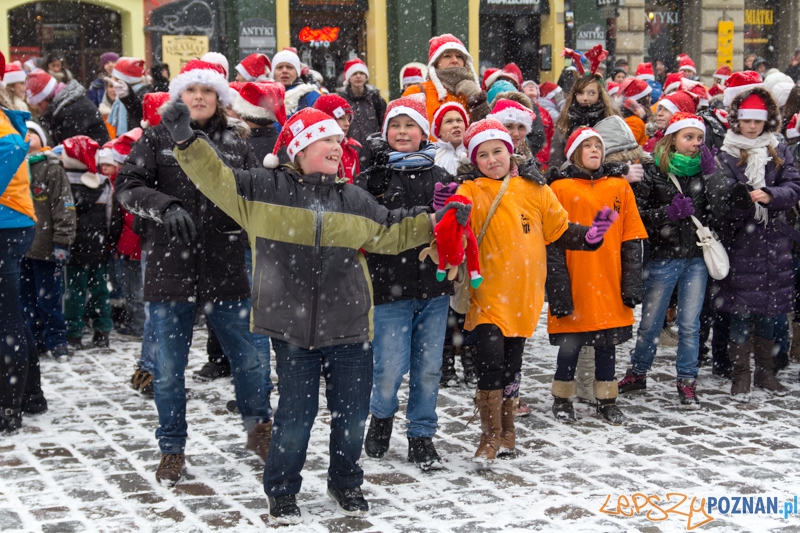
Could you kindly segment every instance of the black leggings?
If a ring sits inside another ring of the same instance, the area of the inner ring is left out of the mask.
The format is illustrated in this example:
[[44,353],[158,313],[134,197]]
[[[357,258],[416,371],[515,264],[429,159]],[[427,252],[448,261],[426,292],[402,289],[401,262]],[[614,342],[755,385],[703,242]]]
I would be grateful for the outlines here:
[[522,358],[526,338],[520,337],[504,337],[500,329],[492,324],[481,324],[474,328],[477,340],[477,352],[475,360],[478,376],[478,390],[495,390],[502,389],[515,382],[517,375],[521,372]]
[[[554,379],[558,381],[573,381],[579,357],[580,351],[583,345],[575,343],[565,343],[560,346],[557,358],[557,367]],[[615,381],[615,346],[594,346],[595,360],[595,381]]]

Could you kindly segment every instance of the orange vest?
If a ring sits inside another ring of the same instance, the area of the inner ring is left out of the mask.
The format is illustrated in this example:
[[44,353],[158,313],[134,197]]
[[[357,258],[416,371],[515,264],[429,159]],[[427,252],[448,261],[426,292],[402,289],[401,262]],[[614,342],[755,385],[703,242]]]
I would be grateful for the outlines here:
[[[10,182],[0,197],[0,204],[36,220],[34,210],[30,189],[29,167],[27,161],[23,160]],[[0,138],[9,135],[19,135],[19,133],[13,126],[4,112],[0,111]]]

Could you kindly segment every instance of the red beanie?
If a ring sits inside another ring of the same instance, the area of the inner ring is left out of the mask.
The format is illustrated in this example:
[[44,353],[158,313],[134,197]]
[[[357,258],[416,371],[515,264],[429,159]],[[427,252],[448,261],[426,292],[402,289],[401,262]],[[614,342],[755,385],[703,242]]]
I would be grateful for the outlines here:
[[325,94],[316,100],[313,107],[337,119],[347,114],[353,116],[354,113],[348,101],[342,97],[336,94]]
[[669,124],[665,131],[665,136],[676,132],[682,129],[690,127],[696,128],[701,130],[705,133],[706,129],[703,120],[691,113],[679,112],[674,114],[670,120]]
[[470,123],[468,114],[462,105],[456,102],[446,102],[440,106],[434,114],[432,126],[433,126],[433,135],[438,138],[442,122],[447,112],[452,111],[456,111],[461,115],[464,122],[464,127],[467,128]]
[[503,141],[511,154],[514,150],[513,143],[507,129],[497,120],[487,118],[471,124],[465,133],[463,143],[467,149],[467,153],[461,156],[468,158],[466,162],[470,162],[476,165],[476,153],[479,146],[484,142],[492,140],[498,140]]
[[697,106],[698,97],[696,95],[684,90],[680,90],[665,96],[658,103],[658,105],[663,107],[673,113],[683,112],[690,113],[695,113]]
[[235,70],[247,81],[253,82],[258,81],[266,81],[271,71],[271,64],[269,59],[266,55],[258,53],[253,53],[244,58],[242,61],[235,66]]
[[591,128],[583,126],[576,129],[570,136],[567,141],[565,148],[565,155],[568,160],[571,156],[584,141],[590,138],[595,137],[599,138],[603,145],[603,149],[605,152],[605,146],[601,135],[595,130]]

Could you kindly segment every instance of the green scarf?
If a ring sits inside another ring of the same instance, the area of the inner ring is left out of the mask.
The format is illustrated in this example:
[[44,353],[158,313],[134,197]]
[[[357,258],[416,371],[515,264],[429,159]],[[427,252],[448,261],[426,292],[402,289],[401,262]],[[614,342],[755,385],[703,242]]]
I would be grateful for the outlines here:
[[[669,164],[669,172],[677,176],[693,176],[701,172],[700,164],[701,160],[699,152],[695,157],[688,157],[676,152],[670,156],[671,158]],[[656,165],[659,166],[659,157],[661,153],[655,154]]]

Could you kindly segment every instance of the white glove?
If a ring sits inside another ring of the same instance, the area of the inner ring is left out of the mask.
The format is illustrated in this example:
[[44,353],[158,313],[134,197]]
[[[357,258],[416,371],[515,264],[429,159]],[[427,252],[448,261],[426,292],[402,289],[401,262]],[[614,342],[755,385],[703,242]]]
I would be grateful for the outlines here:
[[630,183],[637,183],[641,181],[643,177],[644,173],[643,166],[639,163],[633,163],[629,161],[628,163],[629,171],[625,178]]
[[117,80],[113,78],[108,78],[111,84],[114,88],[117,98],[124,98],[128,96],[130,91],[128,84],[124,82]]

